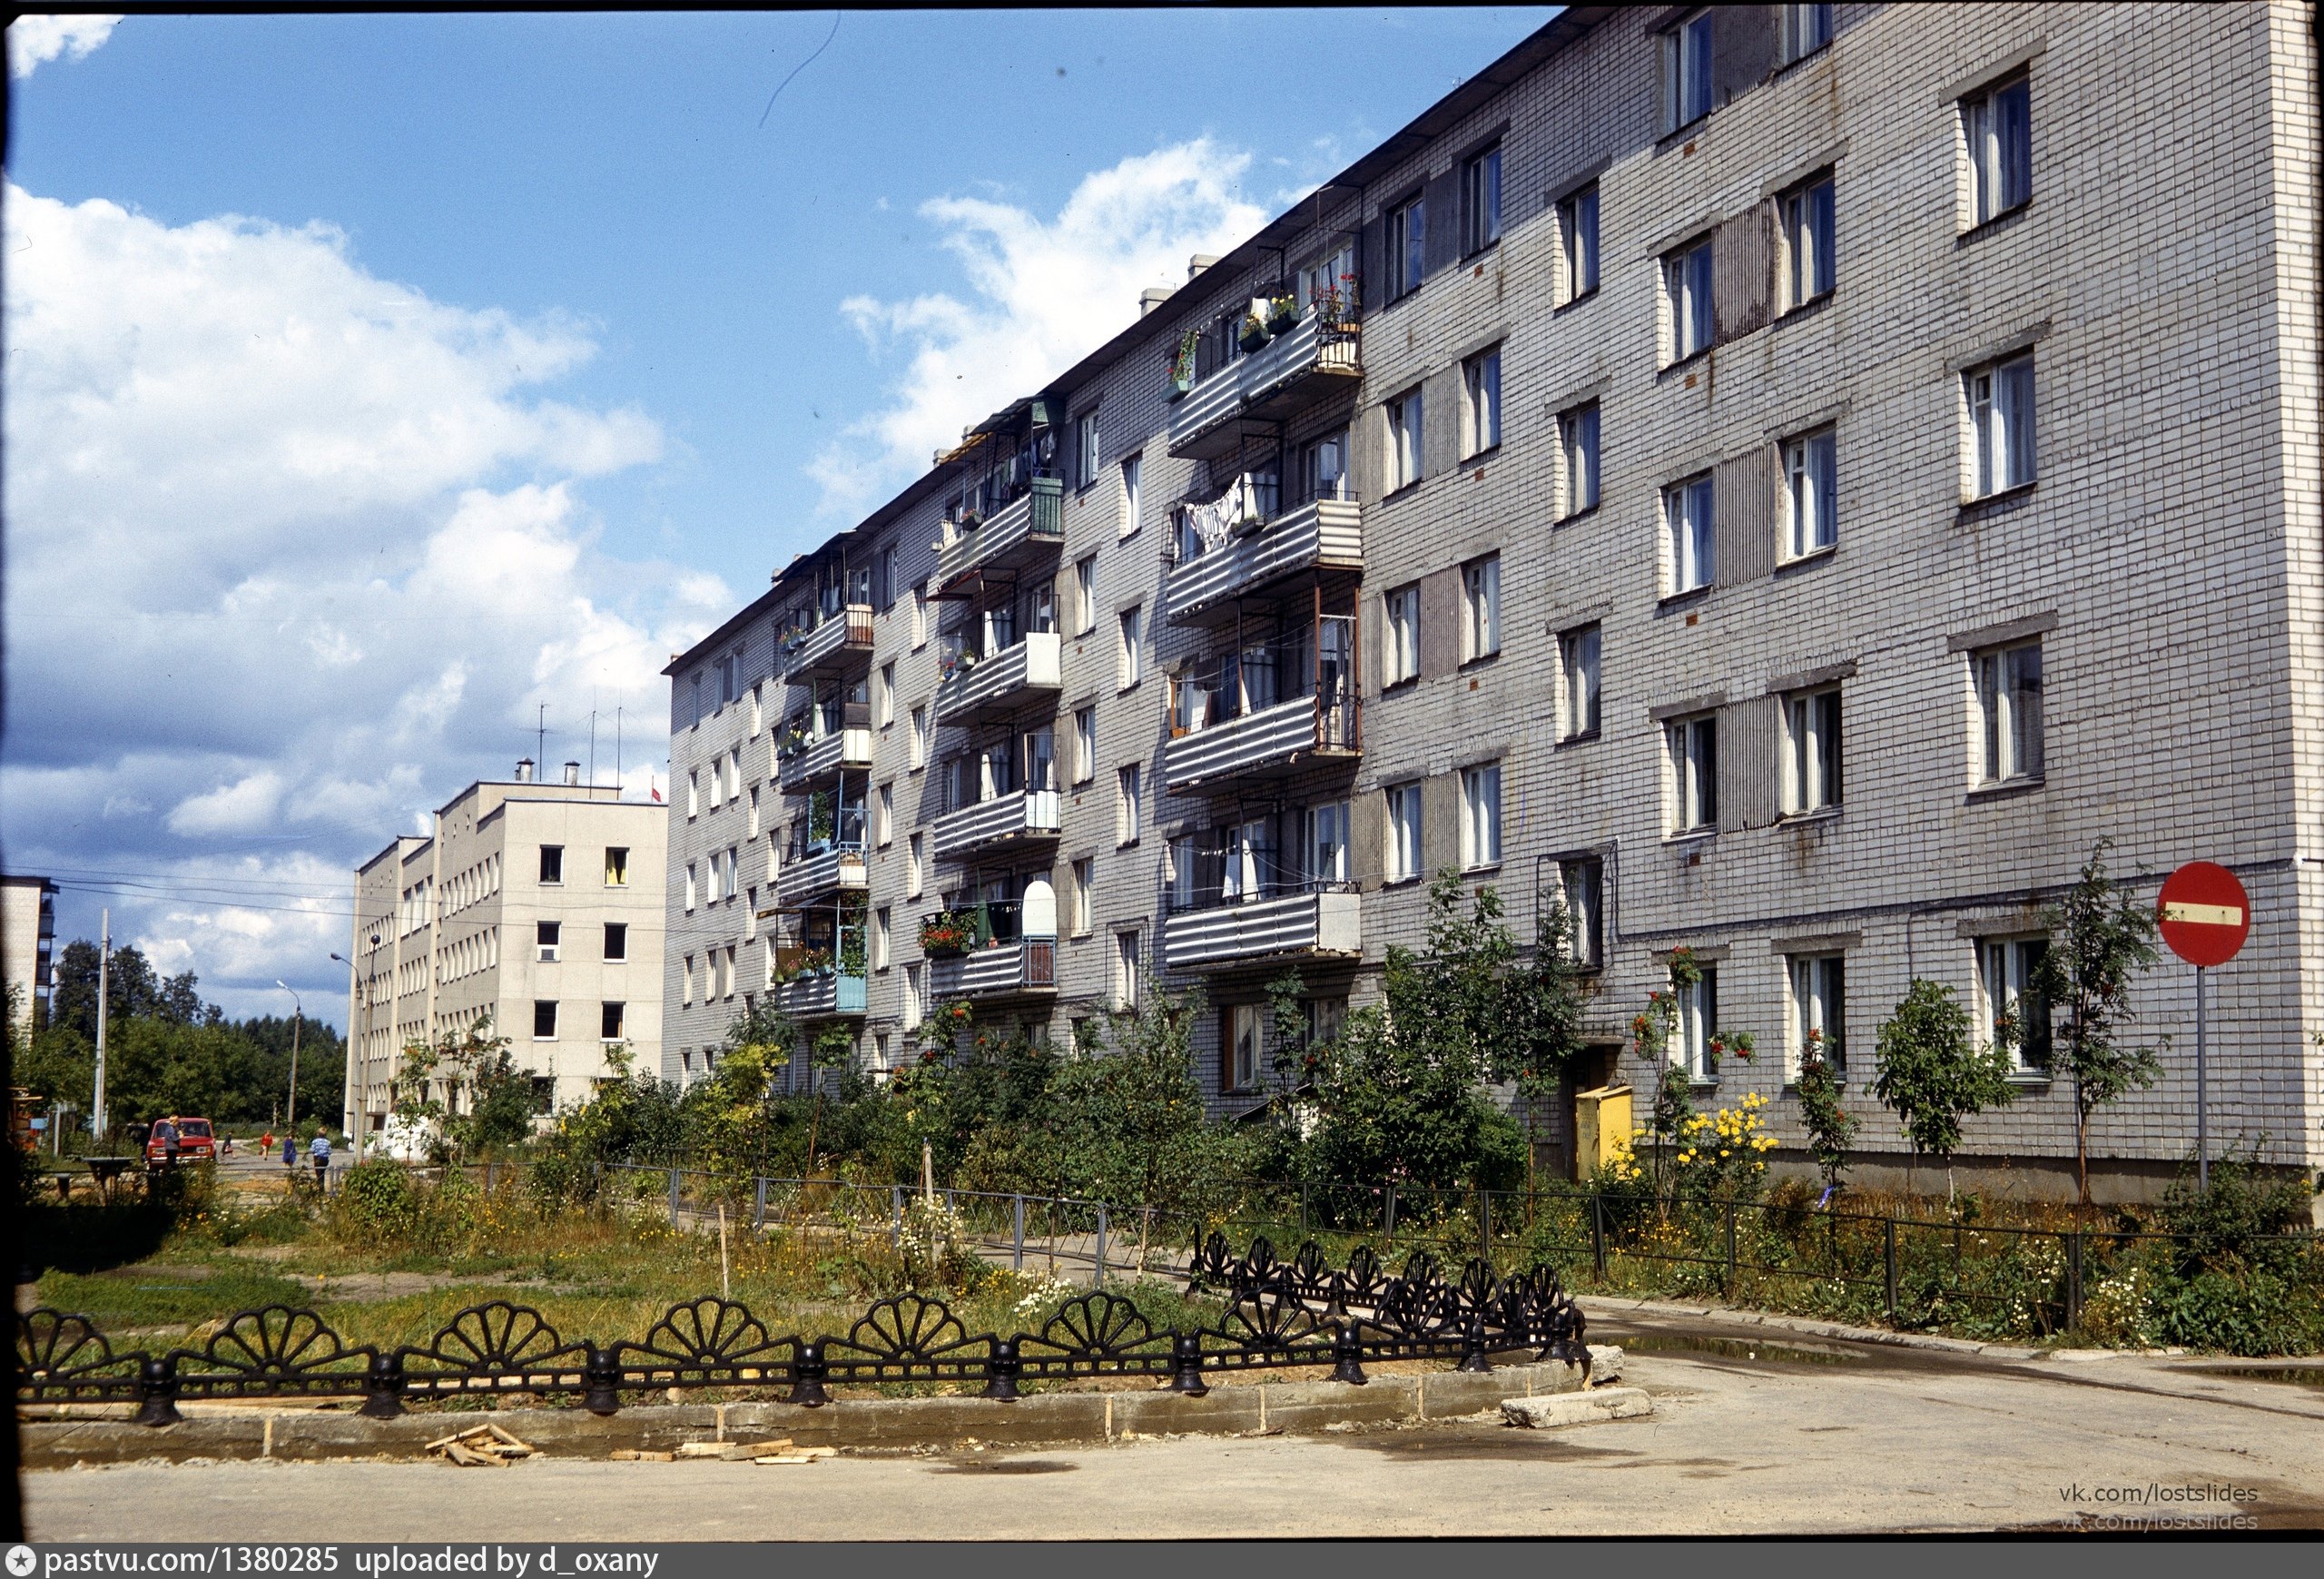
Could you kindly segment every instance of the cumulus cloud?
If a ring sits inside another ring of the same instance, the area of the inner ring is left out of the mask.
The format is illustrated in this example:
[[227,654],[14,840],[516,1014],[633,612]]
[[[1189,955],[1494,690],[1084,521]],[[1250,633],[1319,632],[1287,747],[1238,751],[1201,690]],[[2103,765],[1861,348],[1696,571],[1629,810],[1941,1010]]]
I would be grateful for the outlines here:
[[588,323],[455,308],[366,271],[337,230],[223,217],[172,227],[101,200],[69,205],[10,187],[6,193],[9,712],[0,794],[13,865],[116,884],[115,930],[197,970],[230,1006],[284,978],[310,985],[345,935],[315,952],[320,916],[345,913],[350,866],[478,775],[500,775],[531,744],[537,705],[569,743],[593,706],[626,714],[626,767],[664,755],[662,664],[735,606],[717,577],[604,556],[586,480],[657,459],[662,430],[642,411],[583,410],[546,391],[595,353]]
[[85,58],[108,39],[115,25],[123,18],[119,15],[31,15],[18,17],[6,26],[10,75],[19,80],[29,77],[39,65],[60,58],[76,61]]
[[901,358],[902,370],[883,406],[851,426],[810,465],[827,514],[852,514],[927,466],[933,451],[958,442],[962,429],[1068,367],[1136,318],[1143,289],[1182,283],[1192,253],[1223,253],[1257,230],[1267,215],[1242,192],[1249,156],[1199,139],[1135,156],[1084,178],[1052,220],[989,197],[944,196],[921,205],[966,271],[969,297],[936,291],[897,301],[850,297],[840,309],[878,356]]

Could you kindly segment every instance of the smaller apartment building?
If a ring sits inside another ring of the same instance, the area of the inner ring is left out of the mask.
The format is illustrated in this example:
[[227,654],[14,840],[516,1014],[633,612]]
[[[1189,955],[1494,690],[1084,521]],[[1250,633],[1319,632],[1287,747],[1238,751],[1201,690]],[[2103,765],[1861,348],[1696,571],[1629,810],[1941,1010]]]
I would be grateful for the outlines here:
[[56,883],[45,877],[8,874],[0,876],[0,972],[15,1000],[13,1009],[20,1022],[30,1027],[44,1024],[52,979]]
[[665,806],[621,800],[618,787],[580,785],[578,765],[566,763],[563,784],[539,784],[524,760],[513,782],[476,782],[438,812],[433,837],[400,836],[356,872],[348,1116],[378,1131],[393,1105],[401,1051],[487,1019],[532,1080],[542,1110],[585,1100],[596,1083],[615,1072],[608,1055],[619,1048],[649,1071],[661,1065],[662,875],[667,834]]

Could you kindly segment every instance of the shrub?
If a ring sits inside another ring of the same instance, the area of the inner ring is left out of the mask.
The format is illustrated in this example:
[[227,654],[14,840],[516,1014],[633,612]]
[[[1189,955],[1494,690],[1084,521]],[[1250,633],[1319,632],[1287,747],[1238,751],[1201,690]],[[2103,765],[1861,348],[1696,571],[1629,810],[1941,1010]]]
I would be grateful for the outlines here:
[[422,1217],[422,1193],[406,1167],[393,1160],[369,1160],[349,1169],[333,1207],[335,1224],[342,1237],[353,1241],[408,1242],[419,1231]]

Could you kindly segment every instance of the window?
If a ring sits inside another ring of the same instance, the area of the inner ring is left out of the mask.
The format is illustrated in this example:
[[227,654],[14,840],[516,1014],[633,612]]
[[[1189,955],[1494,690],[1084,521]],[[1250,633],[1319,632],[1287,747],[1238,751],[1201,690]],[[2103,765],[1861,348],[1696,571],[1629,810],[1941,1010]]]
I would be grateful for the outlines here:
[[1826,1057],[1836,1074],[1845,1070],[1844,1007],[1844,957],[1838,955],[1793,956],[1789,970],[1793,1033],[1787,1050],[1785,1067],[1787,1081],[1796,1081],[1800,1071],[1801,1052],[1811,1031],[1819,1032]]
[[1462,457],[1464,460],[1497,448],[1502,441],[1501,348],[1497,347],[1466,360],[1462,367]]
[[892,544],[882,548],[879,561],[881,569],[876,594],[877,607],[882,614],[892,608],[901,579],[901,556],[899,548]]
[[544,845],[539,847],[539,883],[547,885],[562,884],[563,845]]
[[1086,636],[1094,630],[1097,622],[1096,577],[1097,556],[1093,553],[1078,559],[1074,566],[1074,613],[1076,636]]
[[1962,111],[1970,169],[1974,222],[1982,224],[2028,202],[2031,193],[2030,84],[2024,76],[1963,101]]
[[1601,627],[1594,624],[1561,634],[1560,642],[1564,739],[1577,739],[1596,735],[1600,725],[1600,668]]
[[1714,340],[1711,242],[1707,239],[1665,256],[1663,266],[1664,298],[1669,318],[1670,338],[1666,368],[1709,350]]
[[1075,711],[1073,718],[1074,764],[1074,782],[1077,785],[1089,782],[1094,777],[1096,765],[1095,706],[1085,706]]
[[544,921],[537,923],[537,958],[539,962],[556,962],[561,958],[561,923]]
[[1126,538],[1138,532],[1142,518],[1142,456],[1134,455],[1125,459],[1121,464],[1121,476],[1123,488],[1122,516],[1119,537]]
[[915,830],[908,838],[906,883],[906,898],[918,899],[922,893],[923,852],[923,834]]
[[713,759],[709,766],[709,781],[708,809],[715,811],[723,803],[724,785],[724,757],[717,757]]
[[1795,308],[1825,296],[1834,290],[1835,182],[1828,173],[1787,193],[1778,201],[1783,252],[1780,272],[1783,284],[1783,308]]
[[1423,473],[1423,406],[1422,390],[1415,389],[1401,398],[1388,401],[1385,406],[1387,423],[1386,491],[1392,494],[1422,479]]
[[533,1033],[536,1040],[551,1040],[556,1036],[557,1003],[554,1001],[536,1001],[534,1004]]
[[1569,923],[1568,946],[1571,957],[1580,965],[1594,969],[1602,965],[1602,861],[1597,857],[1581,857],[1560,862],[1560,887]]
[[1669,831],[1673,835],[1707,831],[1715,825],[1717,818],[1717,748],[1715,715],[1703,715],[1666,724],[1667,750],[1672,775],[1671,818]]
[[1784,551],[1786,559],[1798,559],[1835,546],[1837,539],[1836,433],[1831,429],[1787,440],[1783,447],[1786,520]]
[[877,725],[883,729],[892,725],[895,717],[894,706],[896,670],[895,662],[891,660],[880,666],[875,685],[875,717]]
[[1717,1031],[1717,967],[1702,964],[1697,980],[1685,987],[1673,986],[1678,1019],[1673,1061],[1680,1064],[1690,1081],[1706,1084],[1717,1077],[1709,1041]]
[[1500,562],[1497,554],[1469,563],[1462,567],[1463,614],[1463,661],[1473,661],[1496,655],[1500,646]]
[[1422,785],[1418,781],[1388,787],[1385,793],[1386,833],[1386,881],[1393,883],[1417,879],[1423,873],[1422,810]]
[[1349,860],[1350,831],[1350,809],[1347,802],[1338,800],[1311,807],[1306,816],[1308,834],[1305,876],[1309,883],[1320,886],[1345,883],[1352,879]]
[[1075,481],[1078,488],[1086,489],[1097,480],[1100,461],[1100,435],[1098,411],[1093,409],[1077,418],[1075,436]]
[[603,959],[607,962],[623,962],[627,959],[626,943],[627,923],[608,923],[604,924]]
[[1420,673],[1418,635],[1420,607],[1420,592],[1417,584],[1389,592],[1383,599],[1385,617],[1383,686],[1393,686],[1417,678]]
[[1071,903],[1069,933],[1073,936],[1086,936],[1092,929],[1092,900],[1094,885],[1094,858],[1083,857],[1071,862]]
[[749,696],[749,736],[755,739],[763,727],[763,686],[754,684],[751,688]]
[[893,798],[893,784],[891,782],[878,785],[874,805],[875,842],[879,847],[885,848],[892,843]]
[[1836,687],[1784,697],[1785,761],[1783,774],[1783,807],[1787,814],[1807,814],[1837,806],[1842,801],[1841,693]]
[[926,765],[928,745],[928,709],[925,704],[913,706],[910,711],[908,751],[908,766],[912,771],[921,770]]
[[1594,400],[1560,414],[1558,418],[1562,490],[1561,518],[1571,518],[1597,508],[1600,498],[1600,408]]
[[1118,618],[1119,634],[1118,682],[1120,688],[1126,690],[1138,685],[1142,678],[1142,609],[1137,606],[1120,612]]
[[1226,1092],[1247,1092],[1256,1090],[1261,1043],[1262,1004],[1236,1004],[1225,1011],[1225,1027],[1227,1047],[1224,1071]]
[[901,1024],[905,1031],[917,1029],[922,1022],[924,1015],[923,964],[915,962],[907,965],[905,971]]
[[1497,145],[1464,162],[1462,173],[1464,255],[1472,255],[1496,242],[1501,235],[1501,198],[1502,149]]
[[1117,1009],[1134,1010],[1138,1002],[1140,989],[1140,933],[1131,930],[1116,933],[1114,984],[1114,1002]]
[[617,1002],[602,1002],[600,1040],[607,1042],[619,1041],[624,1038],[625,1003]]
[[2036,474],[2034,358],[2026,354],[1970,371],[1964,376],[1974,450],[1974,498],[1982,498],[2033,483]]
[[1498,762],[1464,768],[1461,776],[1462,809],[1461,861],[1465,871],[1499,865],[1502,858],[1501,819],[1501,767]]
[[1709,11],[1699,11],[1661,36],[1662,131],[1668,134],[1707,115],[1711,108],[1711,16]]
[[1299,267],[1295,281],[1295,301],[1303,314],[1311,307],[1321,305],[1329,320],[1352,315],[1356,304],[1354,249],[1344,244],[1336,251]]
[[924,583],[913,587],[910,626],[911,644],[915,650],[925,645],[928,638],[928,603]]
[[1780,38],[1781,60],[1786,64],[1797,61],[1822,48],[1830,42],[1832,28],[1832,6],[1827,4],[1787,4],[1780,6]]
[[873,1041],[873,1054],[874,1067],[881,1071],[891,1068],[891,1038],[888,1032],[874,1032]]
[[2038,988],[2042,964],[2049,947],[2046,938],[1989,939],[1980,944],[1980,972],[1988,1034],[1988,1045],[2008,1044],[2013,1071],[2036,1074],[2049,1070],[2052,1049],[2052,1020],[2050,1004]]
[[695,907],[698,873],[696,863],[689,862],[685,869],[684,894],[684,906],[689,913]]
[[891,938],[891,907],[882,905],[874,910],[870,951],[870,964],[874,971],[884,972],[890,968]]
[[1981,652],[1973,657],[1980,728],[1980,782],[1990,784],[2041,779],[2043,772],[2043,652],[2039,642]]
[[1425,274],[1426,212],[1423,199],[1416,196],[1391,210],[1387,217],[1386,252],[1389,274],[1387,298],[1392,301],[1417,289]]
[[1713,575],[1713,484],[1709,473],[1665,488],[1662,498],[1671,571],[1670,593],[1674,596],[1710,585]]
[[1599,286],[1599,187],[1594,182],[1561,200],[1557,208],[1560,275],[1556,284],[1559,307],[1594,294]]
[[750,793],[749,808],[746,825],[746,837],[755,840],[760,834],[760,791],[754,786]]
[[694,959],[691,954],[684,956],[682,962],[682,1005],[689,1005],[694,1001]]
[[1121,845],[1136,844],[1140,837],[1140,765],[1132,764],[1122,766],[1118,772],[1118,808],[1117,827],[1118,844]]
[[697,815],[700,806],[699,769],[691,769],[689,773],[687,797],[687,815],[690,820]]

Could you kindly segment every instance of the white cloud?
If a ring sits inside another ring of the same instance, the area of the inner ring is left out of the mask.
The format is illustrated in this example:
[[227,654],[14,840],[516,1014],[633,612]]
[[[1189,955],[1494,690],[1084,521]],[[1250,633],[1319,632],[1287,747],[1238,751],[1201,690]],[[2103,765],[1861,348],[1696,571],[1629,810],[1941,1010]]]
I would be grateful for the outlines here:
[[886,407],[854,423],[817,456],[809,471],[822,488],[826,513],[852,514],[925,468],[934,451],[958,442],[961,429],[1066,369],[1136,318],[1143,289],[1183,283],[1191,253],[1223,253],[1256,232],[1266,216],[1241,190],[1249,158],[1200,139],[1130,158],[1085,177],[1053,220],[1043,221],[1019,206],[983,198],[944,197],[922,204],[919,212],[940,227],[969,277],[970,299],[939,291],[893,302],[851,297],[840,308],[878,355],[899,350],[907,362]]
[[75,62],[86,57],[107,40],[121,18],[121,15],[31,15],[18,17],[6,27],[10,74],[18,80],[30,76],[38,65],[64,57]]
[[543,391],[595,354],[587,324],[455,308],[364,271],[338,230],[222,217],[172,227],[102,200],[69,204],[6,190],[7,300],[8,740],[0,793],[12,862],[30,870],[151,873],[157,886],[115,895],[115,933],[143,937],[225,993],[270,986],[274,974],[309,987],[344,933],[317,952],[310,923],[184,885],[241,862],[318,885],[308,895],[344,918],[350,867],[479,774],[499,775],[532,746],[537,705],[547,703],[552,751],[582,757],[588,708],[625,709],[627,766],[664,756],[667,657],[730,612],[737,599],[715,577],[603,556],[585,479],[657,459],[662,431],[638,410],[585,410]]

